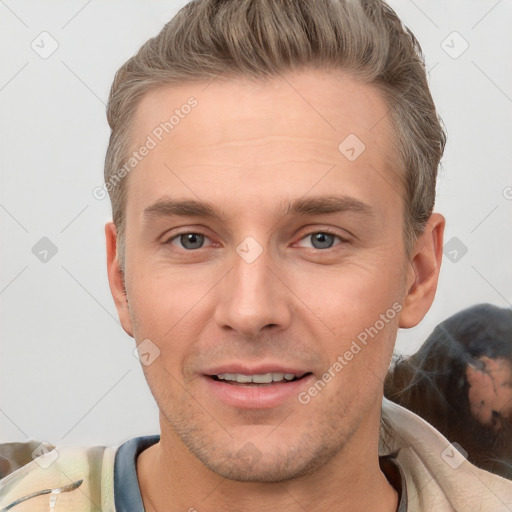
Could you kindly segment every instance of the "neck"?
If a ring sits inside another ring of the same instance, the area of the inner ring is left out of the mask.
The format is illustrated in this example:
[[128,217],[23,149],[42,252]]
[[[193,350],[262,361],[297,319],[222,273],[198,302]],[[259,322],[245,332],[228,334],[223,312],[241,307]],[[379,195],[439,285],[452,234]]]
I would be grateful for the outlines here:
[[232,481],[216,474],[201,463],[183,444],[177,435],[170,429],[162,429],[161,441],[146,450],[137,458],[137,473],[146,512],[212,512],[220,510],[227,512],[257,512],[278,510],[282,512],[323,511],[345,511],[349,510],[395,512],[398,500],[397,493],[380,470],[378,456],[378,436],[374,437],[375,442],[359,444],[354,438],[325,464],[309,474],[285,481],[268,483]]

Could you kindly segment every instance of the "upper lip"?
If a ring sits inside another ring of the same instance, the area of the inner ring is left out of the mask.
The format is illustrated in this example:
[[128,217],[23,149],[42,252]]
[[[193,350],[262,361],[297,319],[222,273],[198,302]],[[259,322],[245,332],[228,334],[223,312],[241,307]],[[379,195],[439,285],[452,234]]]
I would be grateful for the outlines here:
[[205,369],[202,373],[209,376],[224,374],[228,373],[231,374],[256,375],[271,373],[276,373],[293,374],[299,376],[301,376],[311,371],[303,368],[287,366],[279,363],[270,363],[252,366],[241,363],[232,363]]

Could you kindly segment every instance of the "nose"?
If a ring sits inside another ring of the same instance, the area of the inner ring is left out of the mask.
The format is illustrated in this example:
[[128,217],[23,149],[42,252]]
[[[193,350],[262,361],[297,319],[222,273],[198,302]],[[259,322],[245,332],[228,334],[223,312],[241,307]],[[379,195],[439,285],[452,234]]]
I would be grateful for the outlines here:
[[246,337],[255,337],[262,329],[286,329],[291,322],[293,303],[293,294],[287,286],[285,276],[279,272],[279,266],[272,263],[268,250],[264,250],[254,261],[244,258],[235,252],[233,259],[233,266],[220,284],[219,291],[219,299],[215,312],[215,321],[220,328],[233,330]]

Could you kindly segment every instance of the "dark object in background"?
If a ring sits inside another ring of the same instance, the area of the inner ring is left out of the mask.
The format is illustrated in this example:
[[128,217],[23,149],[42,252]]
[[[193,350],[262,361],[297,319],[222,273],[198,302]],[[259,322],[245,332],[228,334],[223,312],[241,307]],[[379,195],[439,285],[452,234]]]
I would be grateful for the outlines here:
[[512,310],[501,308],[488,304],[479,304],[459,312],[440,323],[414,355],[400,358],[390,370],[384,384],[384,393],[387,398],[416,413],[430,423],[450,441],[458,443],[468,454],[467,459],[477,466],[512,480]]

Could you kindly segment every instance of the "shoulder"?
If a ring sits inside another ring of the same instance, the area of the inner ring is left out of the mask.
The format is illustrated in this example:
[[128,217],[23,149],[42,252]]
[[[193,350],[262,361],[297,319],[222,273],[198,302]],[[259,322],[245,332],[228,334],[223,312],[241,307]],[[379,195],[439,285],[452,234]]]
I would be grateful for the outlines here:
[[456,510],[488,512],[510,512],[512,508],[512,481],[478,468],[470,463],[458,449],[433,427],[414,413],[384,398],[382,410],[383,427],[380,446],[381,453],[389,453],[398,451],[397,460],[405,475],[407,487],[408,510],[420,512],[434,510],[438,512]]
[[23,443],[14,443],[0,444],[0,467],[2,479],[0,481],[0,510],[16,502],[24,504],[20,509],[27,512],[48,511],[52,503],[57,510],[77,512],[92,510],[96,507],[104,512],[113,512],[113,474],[115,455],[118,447],[107,447],[103,446],[87,447],[53,446],[31,440]]

